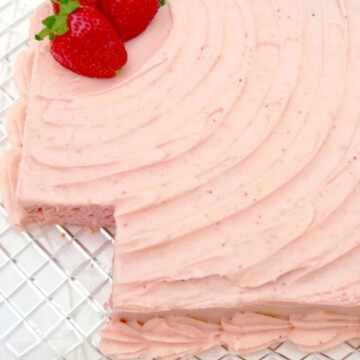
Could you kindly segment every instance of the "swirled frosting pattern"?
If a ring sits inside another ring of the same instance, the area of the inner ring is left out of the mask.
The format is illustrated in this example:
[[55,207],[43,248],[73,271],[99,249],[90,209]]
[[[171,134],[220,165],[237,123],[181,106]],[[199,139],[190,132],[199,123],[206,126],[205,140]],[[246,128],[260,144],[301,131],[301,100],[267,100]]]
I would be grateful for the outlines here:
[[[151,312],[182,308],[193,309],[240,306],[268,302],[302,303],[337,306],[359,306],[360,296],[360,160],[360,4],[356,1],[276,1],[204,0],[188,6],[184,2],[170,1],[172,23],[169,38],[176,34],[178,40],[164,47],[168,51],[177,45],[179,49],[170,56],[171,62],[161,65],[167,70],[161,75],[150,72],[156,79],[158,105],[140,112],[143,119],[153,119],[123,140],[143,149],[141,159],[148,162],[127,173],[136,192],[119,202],[116,207],[117,235],[113,303],[118,311]],[[153,91],[144,91],[144,99],[155,95]]]
[[[238,308],[255,304],[289,304],[296,314],[297,304],[326,305],[336,310],[350,309],[360,312],[360,3],[355,0],[169,0],[147,31],[127,45],[130,61],[119,77],[108,81],[83,78],[60,67],[51,57],[47,43],[34,44],[19,62],[17,77],[23,99],[10,114],[11,132],[16,150],[7,157],[6,197],[10,203],[16,198],[24,209],[36,206],[97,206],[114,210],[117,232],[112,303],[116,312],[154,313],[176,309]],[[234,324],[192,324],[188,325],[199,337],[199,351],[214,343],[233,344]],[[147,352],[169,356],[143,335],[144,328],[121,325],[127,331],[131,329],[139,340],[129,354]],[[289,329],[295,317],[281,321],[281,333],[285,338],[299,334]],[[173,320],[152,321],[149,326],[172,326]],[[45,6],[40,9],[34,21],[34,32],[39,19],[50,10]],[[121,336],[110,331],[103,336]],[[207,328],[202,335],[197,326]]]

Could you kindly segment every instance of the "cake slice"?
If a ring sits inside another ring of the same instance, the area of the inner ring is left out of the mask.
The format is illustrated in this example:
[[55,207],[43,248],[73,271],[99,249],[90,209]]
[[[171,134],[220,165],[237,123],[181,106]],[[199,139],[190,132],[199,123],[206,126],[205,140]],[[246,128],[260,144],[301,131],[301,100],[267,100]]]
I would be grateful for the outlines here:
[[[100,80],[83,77],[69,71],[56,63],[50,53],[48,41],[38,42],[33,39],[30,49],[21,55],[17,62],[16,80],[23,99],[10,110],[8,122],[9,135],[14,147],[2,163],[2,191],[6,206],[10,211],[12,223],[23,226],[32,221],[42,224],[58,223],[91,226],[105,226],[114,225],[114,203],[129,203],[141,186],[134,178],[136,171],[167,155],[160,149],[147,153],[146,147],[153,146],[155,139],[144,140],[143,126],[150,126],[150,109],[153,113],[157,97],[160,93],[149,91],[158,74],[163,71],[163,65],[167,61],[166,44],[173,42],[167,37],[171,27],[170,8],[163,8],[155,21],[136,41],[127,42],[127,49],[132,61],[121,72],[121,77],[109,80]],[[31,37],[42,27],[41,20],[52,13],[51,4],[45,4],[33,15]],[[21,160],[20,167],[11,166],[19,156]],[[138,93],[147,94],[140,105]]]
[[[15,222],[63,223],[106,227],[115,222],[117,227],[112,294],[113,318],[102,333],[101,348],[105,355],[121,359],[144,355],[167,358],[196,354],[215,345],[224,345],[236,353],[246,353],[289,339],[306,351],[323,349],[360,335],[360,160],[360,4],[358,0],[269,1],[215,0],[169,0],[145,33],[127,44],[130,62],[114,80],[96,80],[80,77],[60,67],[51,57],[47,44],[32,44],[31,50],[20,59],[17,72],[24,99],[9,115],[15,148],[6,158],[2,181],[6,186],[5,200]],[[43,7],[41,18],[49,9]]]

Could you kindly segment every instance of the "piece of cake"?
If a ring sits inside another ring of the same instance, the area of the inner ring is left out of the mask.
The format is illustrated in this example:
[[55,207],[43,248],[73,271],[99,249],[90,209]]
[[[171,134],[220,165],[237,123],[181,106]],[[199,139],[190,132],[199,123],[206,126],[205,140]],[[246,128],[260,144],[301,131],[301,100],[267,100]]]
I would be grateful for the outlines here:
[[[18,82],[24,98],[10,113],[10,126],[14,149],[7,155],[2,172],[6,203],[14,222],[67,223],[106,227],[116,221],[117,237],[113,276],[113,319],[102,332],[101,348],[104,354],[121,359],[143,355],[168,358],[196,354],[215,345],[224,345],[238,353],[250,352],[289,339],[305,351],[324,349],[360,335],[360,4],[357,0],[271,1],[267,0],[169,0],[148,29],[127,45],[130,60],[119,77],[111,80],[96,80],[80,77],[60,67],[51,57],[46,43],[36,44],[20,60],[17,72]],[[47,10],[46,6],[34,21],[34,28]]]

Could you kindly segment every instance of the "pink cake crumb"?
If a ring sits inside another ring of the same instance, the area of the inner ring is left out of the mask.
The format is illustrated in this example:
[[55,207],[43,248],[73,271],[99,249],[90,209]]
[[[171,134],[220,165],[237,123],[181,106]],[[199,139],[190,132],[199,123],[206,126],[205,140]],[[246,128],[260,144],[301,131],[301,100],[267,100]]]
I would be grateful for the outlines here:
[[90,227],[94,228],[99,227],[107,227],[114,226],[115,223],[114,218],[114,207],[103,207],[98,205],[80,206],[50,206],[46,205],[44,206],[33,206],[25,209],[27,210],[29,220],[37,223],[41,225],[53,224],[56,223],[68,225],[74,225]]

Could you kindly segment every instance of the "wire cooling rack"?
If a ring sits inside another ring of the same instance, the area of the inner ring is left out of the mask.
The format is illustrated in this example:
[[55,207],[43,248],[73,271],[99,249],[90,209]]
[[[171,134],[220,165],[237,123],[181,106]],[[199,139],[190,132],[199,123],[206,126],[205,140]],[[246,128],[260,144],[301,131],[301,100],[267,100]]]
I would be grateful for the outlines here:
[[[114,229],[101,229],[96,231],[77,227],[54,226],[41,229],[34,226],[23,232],[15,231],[9,225],[5,211],[0,206],[0,360],[92,360],[105,359],[97,349],[99,330],[107,320],[108,312],[104,307],[111,290],[111,270],[113,251]],[[29,14],[43,0],[0,0],[0,154],[8,147],[6,132],[3,122],[6,111],[12,103],[19,98],[13,79],[13,63],[19,52],[28,45]],[[224,348],[216,348],[191,360],[284,360],[288,359],[295,360],[305,359],[312,360],[360,360],[360,340],[352,340],[330,350],[321,353],[307,354],[298,351],[289,343],[278,345],[245,357],[241,357],[229,354]]]

